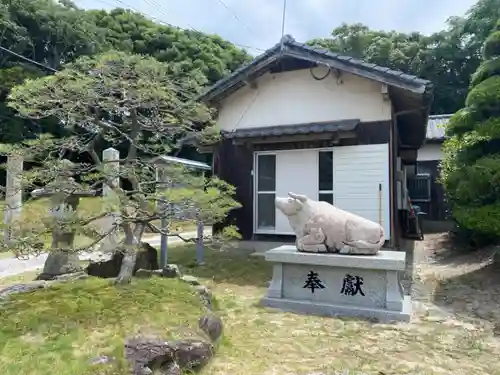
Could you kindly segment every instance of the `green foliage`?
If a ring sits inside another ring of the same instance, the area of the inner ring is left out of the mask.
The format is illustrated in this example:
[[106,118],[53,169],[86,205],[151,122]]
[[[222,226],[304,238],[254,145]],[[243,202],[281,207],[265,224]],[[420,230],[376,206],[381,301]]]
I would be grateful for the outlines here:
[[[159,25],[139,14],[128,10],[116,9],[110,11],[82,10],[70,1],[40,0],[14,0],[0,4],[0,32],[2,36],[2,46],[45,65],[57,69],[81,56],[87,56],[113,49],[125,52],[149,55],[168,63],[171,73],[177,79],[188,78],[199,85],[210,84],[237,68],[240,64],[250,59],[248,54],[218,37],[186,31],[179,28]],[[0,142],[17,142],[44,132],[49,132],[60,137],[64,134],[54,120],[48,118],[44,121],[20,119],[4,103],[11,87],[22,82],[25,78],[46,75],[46,71],[29,65],[10,55],[2,54],[0,73]]]
[[477,85],[485,80],[490,77],[495,76],[500,74],[500,59],[494,59],[486,61],[480,65],[477,71],[472,75],[471,82],[471,88]]
[[500,31],[497,31],[493,33],[486,39],[483,50],[483,55],[484,59],[488,60],[500,56]]
[[[177,139],[191,135],[200,136],[199,128],[214,129],[211,119],[212,111],[194,100],[199,91],[199,85],[188,77],[180,79],[172,74],[172,67],[151,57],[110,51],[93,57],[82,56],[54,75],[25,81],[11,90],[9,105],[24,117],[37,119],[49,117],[57,119],[66,132],[65,137],[57,138],[42,135],[15,146],[3,147],[5,153],[22,153],[26,160],[34,164],[33,168],[23,176],[23,185],[30,189],[38,185],[50,188],[58,203],[69,202],[70,198],[96,189],[102,185],[108,186],[114,194],[103,206],[101,212],[84,215],[77,211],[67,213],[62,217],[56,218],[49,214],[20,222],[19,232],[30,232],[16,243],[24,248],[29,240],[34,242],[54,227],[93,238],[93,245],[111,233],[96,229],[95,222],[117,211],[121,214],[121,223],[115,223],[130,245],[137,243],[146,227],[166,234],[153,224],[160,219],[167,218],[169,222],[179,221],[175,211],[161,204],[165,196],[174,207],[197,215],[187,219],[195,222],[198,218],[210,223],[222,220],[231,209],[240,206],[233,198],[235,188],[216,178],[207,179],[192,174],[183,168],[164,166],[170,189],[164,193],[157,182],[155,157],[169,153]],[[100,142],[115,148],[121,145],[126,150],[119,161],[119,170],[111,169],[102,159],[97,147]],[[69,151],[78,155],[84,160],[69,164],[62,156]],[[127,190],[115,183],[117,176],[132,187]]]
[[373,30],[361,24],[344,24],[332,30],[331,37],[312,40],[309,44],[321,46],[332,51],[363,59],[370,62],[419,76],[431,80],[434,84],[434,100],[430,111],[435,114],[452,113],[463,107],[469,86],[470,77],[479,66],[482,47],[484,42],[500,17],[500,0],[479,0],[469,11],[464,18],[453,17],[448,20],[446,29],[427,36],[419,33],[411,33],[407,34],[394,31]]
[[497,110],[500,106],[500,76],[492,76],[472,88],[468,95],[466,99],[465,105],[475,110],[484,111],[493,111]]
[[[448,125],[447,130],[450,139],[445,142],[444,148],[444,158],[442,164],[442,181],[448,198],[452,205],[453,216],[461,228],[492,238],[500,237],[500,153],[500,74],[498,62],[494,60],[487,60],[479,68],[472,80],[472,88],[465,101],[466,107],[455,114]],[[496,57],[497,53],[492,46],[498,31],[494,31],[485,41],[484,57]]]
[[5,374],[14,374],[20,371],[27,374],[48,375],[55,373],[68,375],[73,374],[89,375],[96,374],[96,367],[89,363],[90,359],[104,355],[108,355],[117,359],[109,365],[100,365],[98,373],[107,374],[121,374],[130,372],[129,365],[124,357],[123,344],[125,337],[138,333],[137,329],[161,332],[167,339],[178,339],[185,335],[186,330],[193,332],[196,328],[196,324],[204,310],[199,298],[186,283],[173,279],[152,278],[135,280],[131,285],[115,288],[106,280],[94,278],[84,281],[66,283],[46,289],[14,296],[0,313],[0,339],[4,344],[0,350],[0,359],[1,367]]

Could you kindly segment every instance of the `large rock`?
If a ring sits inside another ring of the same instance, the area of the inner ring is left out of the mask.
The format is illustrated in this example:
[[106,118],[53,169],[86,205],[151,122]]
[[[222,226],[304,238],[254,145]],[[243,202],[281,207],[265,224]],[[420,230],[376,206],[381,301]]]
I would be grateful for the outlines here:
[[10,296],[14,294],[25,293],[40,289],[46,288],[49,284],[44,281],[35,281],[30,283],[24,284],[16,284],[0,290],[0,299],[6,299]]
[[62,275],[71,274],[76,273],[82,271],[82,267],[80,265],[78,254],[74,252],[60,250],[51,252],[46,259],[42,273],[38,275],[37,280],[52,280]]
[[156,338],[141,336],[137,336],[127,340],[125,344],[125,358],[130,362],[135,375],[141,375],[150,374],[163,368],[168,368],[175,363],[175,349],[166,341]]
[[216,342],[222,335],[223,329],[223,324],[221,318],[213,314],[206,314],[199,318],[198,324],[199,328],[209,337],[212,342]]
[[204,367],[215,355],[215,349],[213,345],[203,340],[190,338],[188,339],[184,339],[171,342],[170,346],[174,349],[175,355],[175,362],[184,370],[191,370],[197,371]]
[[154,337],[137,336],[127,340],[125,344],[125,357],[130,363],[132,367],[134,375],[143,375],[156,373],[167,375],[181,375],[181,369],[186,370],[196,370],[200,369],[207,364],[214,355],[214,348],[212,344],[198,339],[185,339],[168,342]]
[[[118,276],[120,270],[123,257],[123,253],[118,250],[107,253],[95,253],[90,259],[86,271],[89,275],[104,278],[114,278]],[[134,275],[139,269],[148,270],[155,270],[159,268],[158,261],[158,253],[156,249],[147,243],[141,241],[141,249],[138,253],[136,263],[134,270]]]

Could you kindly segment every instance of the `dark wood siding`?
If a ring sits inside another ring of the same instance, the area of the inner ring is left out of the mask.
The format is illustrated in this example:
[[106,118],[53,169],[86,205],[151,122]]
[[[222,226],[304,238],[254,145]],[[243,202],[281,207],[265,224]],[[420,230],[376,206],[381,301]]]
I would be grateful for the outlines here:
[[224,222],[214,225],[214,232],[220,231],[225,226],[236,225],[245,240],[251,239],[253,232],[253,178],[252,174],[253,164],[253,149],[247,145],[233,145],[232,140],[224,140],[218,148],[214,156],[214,174],[220,178],[236,187],[236,199],[243,207],[233,210],[229,215]]
[[426,212],[425,220],[442,221],[447,219],[447,206],[445,200],[445,196],[443,187],[438,181],[440,172],[439,167],[440,161],[435,160],[433,161],[423,161],[417,162],[417,173],[426,173],[430,174],[430,179],[431,195],[430,202],[415,202],[415,204],[420,206],[423,212]]
[[[290,142],[270,143],[253,143],[253,139],[248,139],[244,142],[239,141],[235,144],[229,139],[224,140],[217,148],[214,157],[214,174],[236,187],[236,199],[242,204],[242,208],[233,211],[225,221],[214,226],[215,233],[228,225],[237,225],[244,240],[253,239],[253,204],[253,151],[260,151],[285,150],[330,147],[338,147],[352,145],[382,144],[389,143],[391,121],[361,123],[357,126],[354,137],[348,138],[340,138],[336,144],[331,140],[315,140],[313,136],[309,141],[293,141],[293,137],[287,136]],[[264,236],[269,235],[259,235],[260,240]]]

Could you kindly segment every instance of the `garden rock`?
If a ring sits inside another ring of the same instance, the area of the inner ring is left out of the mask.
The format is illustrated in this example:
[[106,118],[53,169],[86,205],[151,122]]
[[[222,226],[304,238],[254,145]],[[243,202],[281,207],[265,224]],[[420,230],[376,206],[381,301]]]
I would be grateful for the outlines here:
[[184,339],[171,342],[171,346],[174,350],[175,356],[175,361],[182,369],[191,370],[198,370],[205,366],[215,355],[215,350],[213,345],[203,340],[190,338],[188,339]]
[[7,299],[10,295],[30,292],[35,290],[47,288],[48,284],[44,281],[34,281],[34,282],[23,284],[16,284],[0,290],[0,299]]
[[83,271],[72,273],[57,276],[53,277],[50,281],[63,282],[79,280],[88,278],[89,276],[88,274]]
[[210,312],[213,308],[212,299],[212,292],[206,287],[202,285],[195,285],[194,288],[198,293],[202,302],[205,306]]
[[181,375],[181,369],[190,370],[196,370],[200,369],[208,363],[215,354],[213,344],[197,339],[185,339],[168,342],[157,338],[139,336],[127,339],[125,346],[125,356],[132,366],[134,375],[143,375],[157,373],[167,375]]
[[59,276],[67,274],[71,274],[82,271],[82,267],[80,266],[78,254],[71,251],[66,251],[60,250],[51,252],[46,259],[42,273],[38,275],[37,280],[52,280]]
[[178,266],[174,264],[168,264],[160,271],[162,271],[162,275],[160,276],[167,278],[179,278],[182,276],[180,270]]
[[184,275],[180,277],[181,280],[191,285],[196,286],[200,285],[200,283],[198,279],[196,277],[188,275]]
[[216,342],[222,335],[223,329],[223,324],[221,318],[213,314],[208,314],[200,317],[198,324],[199,328],[209,337],[212,342]]
[[[89,275],[104,278],[113,278],[118,276],[120,270],[123,257],[123,253],[117,248],[116,250],[104,253],[102,252],[95,254],[89,259],[89,264],[86,269],[86,271]],[[148,270],[155,270],[159,268],[158,261],[158,254],[157,250],[146,242],[141,242],[141,249],[138,253],[134,270],[134,276],[139,269]]]
[[135,267],[135,272],[139,269],[153,270],[157,270],[159,268],[158,257],[158,251],[152,246],[148,243],[144,242],[141,242],[141,249],[138,254]]
[[[132,365],[134,375],[142,375],[151,374],[155,371],[172,368],[175,362],[175,349],[166,341],[156,338],[141,336],[137,336],[127,340],[125,344],[125,357]],[[164,374],[168,374],[168,372],[163,372]]]

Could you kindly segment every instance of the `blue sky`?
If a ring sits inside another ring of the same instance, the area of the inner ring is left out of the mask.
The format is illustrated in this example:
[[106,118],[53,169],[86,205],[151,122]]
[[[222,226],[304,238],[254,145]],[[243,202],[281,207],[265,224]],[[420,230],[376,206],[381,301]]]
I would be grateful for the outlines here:
[[[395,30],[406,32],[415,31],[430,33],[442,29],[449,16],[462,16],[477,0],[301,0],[287,0],[285,32],[301,42],[312,38],[327,36],[332,29],[344,22],[350,23],[361,22],[374,29]],[[278,42],[281,36],[281,25],[283,0],[74,0],[79,7],[97,9],[101,8],[108,9],[115,7],[132,8],[163,22],[186,28],[193,28],[208,33],[214,33],[236,44],[255,47],[250,53],[258,54],[260,49],[266,49]],[[226,4],[228,8],[223,5],[221,1]]]

